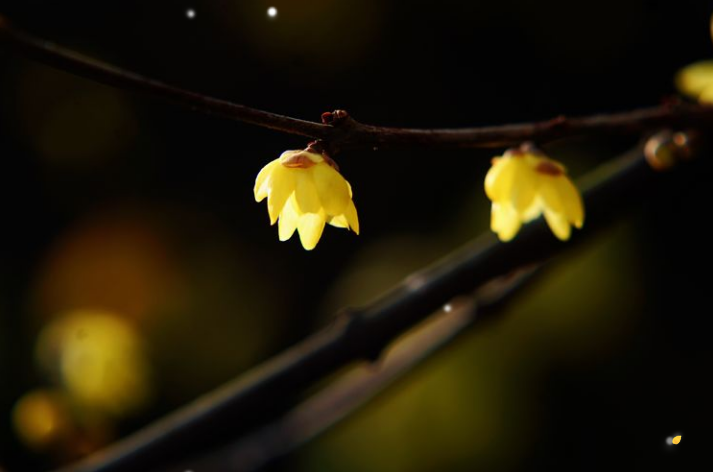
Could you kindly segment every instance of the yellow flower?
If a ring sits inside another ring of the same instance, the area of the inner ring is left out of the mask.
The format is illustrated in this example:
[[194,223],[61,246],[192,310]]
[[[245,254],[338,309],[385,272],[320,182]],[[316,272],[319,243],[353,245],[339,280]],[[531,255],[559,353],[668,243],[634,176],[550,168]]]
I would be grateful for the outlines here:
[[12,418],[16,432],[24,443],[37,450],[48,449],[66,439],[72,432],[70,408],[67,399],[60,391],[37,389],[24,394],[16,403],[12,412]]
[[518,232],[522,224],[534,220],[543,213],[550,228],[557,238],[563,241],[569,239],[571,232],[571,225],[581,229],[584,219],[583,203],[580,193],[568,177],[564,167],[559,163],[548,158],[530,145],[524,145],[520,148],[507,150],[504,155],[493,159],[493,164],[485,178],[485,191],[492,203],[491,228],[503,242],[511,240]]
[[306,150],[286,151],[277,159],[266,165],[257,176],[254,189],[255,200],[259,202],[266,198],[271,225],[278,221],[279,241],[287,241],[297,229],[303,247],[307,250],[312,250],[318,243],[326,223],[341,228],[349,228],[359,235],[359,223],[356,209],[352,200],[352,192],[351,187],[338,171],[334,162],[328,157],[309,146]]
[[706,60],[697,62],[689,65],[680,70],[675,77],[675,83],[680,92],[702,103],[713,104],[713,60]]
[[119,315],[99,310],[74,310],[57,319],[43,329],[37,344],[37,357],[50,373],[55,374],[71,399],[75,401],[78,407],[86,410],[119,417],[137,411],[151,399],[151,374],[144,344],[134,327]]
[[[685,67],[678,72],[675,77],[675,82],[676,86],[680,92],[702,103],[713,104],[713,60],[705,60],[696,62]],[[713,38],[713,16],[711,16],[710,23],[710,29],[711,35]]]

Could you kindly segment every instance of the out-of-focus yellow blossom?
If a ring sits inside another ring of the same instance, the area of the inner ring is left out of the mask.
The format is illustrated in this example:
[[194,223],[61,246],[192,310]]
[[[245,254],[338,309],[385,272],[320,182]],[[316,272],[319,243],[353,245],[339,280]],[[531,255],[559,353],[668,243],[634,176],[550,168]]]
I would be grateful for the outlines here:
[[23,395],[14,406],[12,414],[13,425],[19,437],[30,447],[40,450],[51,446],[64,439],[70,433],[71,425],[69,409],[65,399],[60,393],[48,390],[34,390]]
[[[675,82],[676,86],[680,92],[702,103],[713,104],[713,60],[703,60],[691,64],[681,69],[675,76]],[[713,39],[713,16],[711,16],[710,23],[710,32]]]
[[507,150],[503,156],[494,158],[492,166],[485,178],[485,192],[492,202],[491,228],[503,242],[512,240],[523,224],[533,220],[543,214],[552,232],[561,240],[569,239],[571,232],[571,225],[581,229],[584,219],[583,203],[580,193],[568,177],[563,166],[529,145],[524,145],[520,148]]
[[685,67],[678,72],[675,78],[676,85],[680,92],[703,103],[713,104],[713,60],[706,60],[691,64]]
[[278,221],[279,241],[287,241],[297,229],[303,248],[310,251],[316,246],[322,234],[325,224],[350,229],[359,235],[359,223],[356,209],[352,200],[352,189],[348,182],[341,176],[332,160],[312,147],[302,150],[287,151],[264,167],[257,176],[254,188],[254,195],[257,203],[266,198],[271,225]]
[[55,373],[71,399],[79,408],[120,416],[133,412],[145,404],[150,394],[150,378],[148,361],[138,334],[125,319],[107,312],[95,310],[76,310],[50,324],[41,333],[37,348],[39,360],[49,370]]

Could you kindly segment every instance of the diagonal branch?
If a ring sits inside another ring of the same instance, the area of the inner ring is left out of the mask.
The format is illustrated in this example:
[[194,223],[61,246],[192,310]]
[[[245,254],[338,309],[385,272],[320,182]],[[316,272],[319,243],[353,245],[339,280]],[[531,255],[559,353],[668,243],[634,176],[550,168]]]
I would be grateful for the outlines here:
[[203,457],[178,466],[174,464],[160,470],[167,472],[174,470],[229,470],[233,472],[253,472],[261,469],[310,440],[341,420],[399,378],[411,370],[433,353],[448,344],[468,327],[476,316],[476,305],[470,299],[451,313],[447,313],[428,327],[404,341],[407,345],[385,356],[374,369],[368,366],[349,372],[274,422],[263,427],[225,448],[210,453]]
[[121,89],[145,93],[183,106],[193,110],[288,133],[318,138],[327,138],[330,133],[330,127],[320,124],[297,119],[260,110],[203,95],[166,84],[116,67],[79,54],[73,51],[35,37],[13,27],[5,18],[0,15],[0,44],[26,57],[64,71]]
[[349,372],[274,422],[250,433],[224,449],[212,452],[204,457],[188,462],[186,466],[165,468],[166,472],[173,470],[230,470],[234,472],[254,472],[262,470],[322,434],[355,412],[385,390],[402,379],[476,326],[483,326],[482,321],[502,314],[504,306],[540,272],[540,266],[536,266],[488,284],[477,291],[472,298],[466,297],[449,302],[448,309],[434,315],[424,325],[401,341],[375,366],[365,366]]
[[520,144],[524,141],[544,142],[568,136],[597,133],[635,133],[654,128],[665,127],[713,129],[713,106],[674,103],[631,111],[574,118],[561,116],[547,121],[472,128],[437,129],[412,129],[381,127],[360,123],[341,111],[326,114],[325,124],[302,120],[261,110],[211,97],[162,83],[79,54],[14,28],[0,15],[0,45],[31,59],[71,73],[122,89],[140,92],[201,112],[282,132],[327,141],[333,153],[346,149],[395,148],[436,148],[501,147]]
[[498,277],[530,264],[543,261],[594,234],[620,215],[628,202],[647,197],[652,190],[661,191],[667,175],[653,171],[638,147],[630,153],[595,170],[591,175],[584,196],[588,211],[587,229],[574,235],[569,243],[561,243],[553,237],[542,219],[525,226],[515,240],[507,244],[499,243],[491,233],[472,241],[431,266],[410,276],[390,291],[365,307],[345,313],[331,326],[315,334],[214,392],[208,394],[114,445],[64,470],[66,472],[95,471],[149,470],[189,455],[201,454],[283,414],[298,401],[295,397],[336,371],[357,361],[374,361],[392,341],[439,309],[448,300],[468,292]]

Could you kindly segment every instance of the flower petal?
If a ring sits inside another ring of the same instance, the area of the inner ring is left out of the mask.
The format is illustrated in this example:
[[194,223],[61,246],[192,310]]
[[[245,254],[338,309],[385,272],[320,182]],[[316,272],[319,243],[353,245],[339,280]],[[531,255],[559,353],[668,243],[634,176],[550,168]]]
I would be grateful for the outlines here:
[[493,159],[493,164],[486,175],[485,182],[485,190],[486,194],[490,200],[494,201],[507,200],[510,186],[516,166],[512,158],[504,158],[502,157]]
[[293,169],[289,169],[281,165],[277,165],[272,169],[268,186],[268,212],[270,216],[271,225],[275,223],[287,200],[295,190],[295,177]]
[[545,208],[544,214],[547,222],[550,228],[557,238],[563,241],[569,240],[571,233],[571,227],[565,216],[561,213],[556,213]]
[[259,202],[266,198],[268,192],[269,178],[275,166],[279,164],[279,159],[276,159],[265,165],[257,175],[254,187],[254,192],[255,200]]
[[296,183],[295,194],[297,206],[301,213],[317,213],[321,210],[322,206],[313,177],[313,172],[314,168],[308,169],[296,169],[292,170],[296,173]]
[[344,214],[336,216],[335,216],[328,219],[328,224],[338,228],[343,228],[347,229],[349,228],[349,224]]
[[326,163],[322,163],[315,166],[311,169],[316,189],[322,206],[328,215],[339,215],[343,213],[350,200],[350,190],[345,180],[340,173]]
[[569,222],[573,224],[575,227],[580,228],[583,226],[584,218],[584,209],[581,194],[569,178],[563,176],[555,181],[555,185],[560,197],[564,210],[564,214]]
[[288,200],[284,206],[282,211],[279,216],[278,225],[279,241],[286,241],[291,238],[297,227],[300,216],[297,209],[294,194]]
[[559,190],[558,182],[561,176],[552,176],[539,174],[538,177],[539,182],[538,189],[538,193],[541,199],[545,211],[549,210],[554,213],[563,214],[564,212],[564,205],[563,205]]
[[485,186],[486,193],[492,201],[505,202],[512,202],[517,211],[523,211],[531,205],[536,195],[536,176],[534,171],[523,157],[517,156],[515,157],[505,157],[494,160],[494,164],[486,175]]
[[538,195],[533,201],[531,205],[523,211],[520,212],[520,217],[523,223],[527,223],[536,219],[540,217],[542,213],[543,209],[543,203],[542,198]]
[[706,104],[713,104],[713,80],[700,94],[698,98],[699,102]]
[[345,211],[344,215],[348,223],[350,228],[358,235],[360,231],[359,219],[358,218],[357,211],[353,202],[350,200]]
[[305,250],[312,250],[317,244],[322,234],[325,224],[326,217],[323,211],[319,213],[307,213],[300,215],[298,223],[298,228],[300,240]]
[[515,172],[510,193],[510,199],[516,211],[523,212],[531,206],[535,199],[536,195],[536,177],[530,169],[522,168]]
[[521,226],[521,221],[518,213],[510,203],[504,203],[504,204],[493,202],[491,212],[491,228],[498,236],[501,241],[506,242],[512,240],[519,230]]

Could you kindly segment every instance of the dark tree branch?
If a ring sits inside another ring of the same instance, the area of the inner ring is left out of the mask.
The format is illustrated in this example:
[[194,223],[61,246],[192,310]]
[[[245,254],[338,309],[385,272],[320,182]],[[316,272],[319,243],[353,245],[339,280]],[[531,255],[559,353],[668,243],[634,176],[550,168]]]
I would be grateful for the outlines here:
[[[182,465],[165,468],[166,472],[177,470],[230,470],[234,472],[253,472],[261,470],[327,431],[427,361],[476,325],[475,321],[501,314],[506,303],[539,272],[536,268],[529,268],[485,286],[477,291],[473,298],[465,297],[449,302],[450,310],[437,313],[422,327],[402,340],[376,365],[363,366],[349,372],[275,422],[252,432],[228,447]],[[476,326],[484,326],[481,321]]]
[[165,467],[164,471],[177,470],[229,470],[233,472],[251,472],[262,468],[313,438],[345,417],[440,348],[447,344],[470,325],[475,316],[475,304],[470,300],[452,312],[440,317],[436,322],[410,338],[403,349],[388,354],[376,366],[366,366],[349,372],[275,422],[259,429],[225,449],[209,454],[196,461],[190,461],[186,465]]
[[579,243],[606,226],[626,207],[625,203],[648,196],[654,184],[666,175],[651,170],[640,148],[629,154],[606,164],[592,173],[584,195],[587,216],[586,231],[577,232],[567,244],[554,238],[542,219],[526,225],[516,239],[506,244],[500,243],[489,233],[475,240],[429,267],[412,275],[368,306],[345,313],[330,327],[314,335],[214,392],[208,394],[103,451],[63,470],[67,472],[149,470],[216,447],[288,411],[297,401],[294,395],[302,393],[339,369],[356,361],[375,361],[386,346],[403,333],[442,307],[444,302],[524,266],[544,261],[564,249]]
[[591,133],[634,133],[658,127],[696,128],[713,129],[713,106],[674,103],[626,112],[575,118],[560,117],[541,122],[457,129],[409,129],[380,127],[359,123],[344,112],[326,113],[326,124],[301,120],[202,95],[135,74],[81,55],[16,29],[0,15],[0,44],[29,58],[73,74],[123,89],[145,93],[194,110],[283,132],[326,141],[333,153],[347,149],[368,149],[374,147],[433,148],[498,147],[517,145],[525,141],[544,142],[558,138]]
[[713,125],[713,106],[676,103],[670,104],[624,112],[571,118],[562,116],[547,121],[458,129],[406,129],[379,127],[354,122],[353,126],[354,132],[348,134],[343,140],[342,148],[357,148],[367,146],[377,146],[386,148],[405,147],[452,148],[485,147],[504,147],[517,145],[527,141],[542,143],[561,138],[589,134],[633,134],[643,131],[663,127],[710,129]]
[[260,110],[203,95],[165,84],[93,59],[36,37],[12,27],[7,20],[0,16],[0,43],[26,57],[64,71],[121,89],[142,92],[197,111],[288,133],[317,138],[328,138],[334,131],[330,126],[297,119]]

